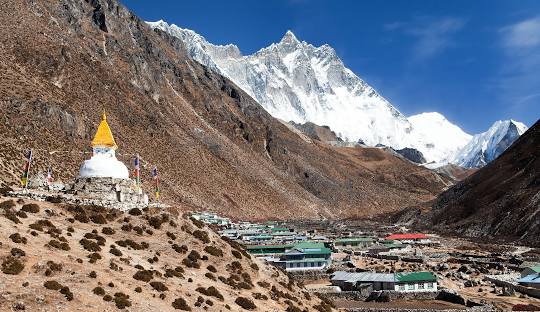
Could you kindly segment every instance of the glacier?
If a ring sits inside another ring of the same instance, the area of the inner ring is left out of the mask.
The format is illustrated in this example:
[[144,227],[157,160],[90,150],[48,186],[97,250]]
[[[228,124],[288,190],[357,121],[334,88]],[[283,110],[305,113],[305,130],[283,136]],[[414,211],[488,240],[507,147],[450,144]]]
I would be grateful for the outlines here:
[[304,41],[300,41],[291,31],[287,31],[280,41],[249,55],[243,55],[235,44],[215,45],[210,43],[202,36],[193,31],[160,20],[156,22],[146,22],[151,28],[158,29],[178,38],[183,42],[190,57],[209,68],[227,77],[247,93],[274,117],[289,122],[302,123],[311,122],[321,126],[328,126],[343,140],[349,142],[360,142],[370,146],[388,146],[394,149],[413,148],[421,152],[426,160],[426,166],[433,168],[444,165],[455,159],[458,152],[470,142],[472,137],[440,114],[435,112],[424,113],[407,117],[403,114],[373,88],[346,67],[333,48],[326,44],[316,47]]

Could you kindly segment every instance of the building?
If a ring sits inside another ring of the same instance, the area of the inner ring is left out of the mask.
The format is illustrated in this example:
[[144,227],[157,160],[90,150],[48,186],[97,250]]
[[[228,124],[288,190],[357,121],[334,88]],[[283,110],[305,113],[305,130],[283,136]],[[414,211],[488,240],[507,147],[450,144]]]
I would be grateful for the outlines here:
[[221,217],[216,214],[217,213],[207,212],[203,212],[199,213],[193,213],[191,216],[193,219],[201,221],[207,224],[219,225],[220,226],[227,226],[231,224],[231,222],[229,218]]
[[416,292],[433,292],[437,291],[437,278],[433,273],[429,272],[388,273],[382,273],[366,272],[354,273],[339,271],[333,274],[331,278],[332,285],[340,287],[343,291],[359,291],[366,288],[369,284],[371,290],[379,291]]
[[246,245],[246,250],[251,254],[255,255],[256,256],[271,256],[278,257],[285,253],[285,252],[293,247],[293,245],[248,245],[247,247]]
[[120,161],[116,160],[116,150],[118,147],[108,124],[106,114],[102,113],[102,118],[91,144],[93,151],[92,157],[82,163],[78,176],[67,192],[76,196],[79,203],[84,204],[93,204],[106,207],[119,209],[124,211],[134,208],[140,208],[148,206],[148,196],[142,193],[141,187],[137,185],[135,181],[129,178],[129,172],[126,166]]
[[523,277],[518,280],[518,284],[522,285],[522,286],[540,289],[540,274],[538,273],[534,273],[536,274],[531,274]]
[[402,292],[424,292],[437,291],[437,277],[433,273],[429,272],[409,272],[405,273],[395,273],[395,286],[394,290]]
[[268,259],[269,262],[274,265],[282,268],[289,272],[294,271],[323,270],[327,268],[331,263],[331,250],[322,243],[308,242],[303,242],[295,245],[291,248],[286,250],[279,258]]
[[427,235],[418,233],[414,234],[415,233],[407,233],[403,234],[393,234],[385,238],[386,241],[398,241],[404,244],[430,244],[431,240]]
[[344,291],[358,291],[365,288],[369,285],[371,290],[394,290],[395,282],[393,273],[384,273],[366,272],[354,273],[342,271],[338,271],[333,274],[331,278],[331,282],[333,286],[337,286]]
[[540,265],[535,266],[525,267],[521,272],[521,277],[523,277],[534,274],[540,274]]
[[334,240],[333,245],[337,248],[344,247],[348,247],[365,248],[371,246],[374,242],[373,238],[369,237],[349,237],[345,238],[342,238]]

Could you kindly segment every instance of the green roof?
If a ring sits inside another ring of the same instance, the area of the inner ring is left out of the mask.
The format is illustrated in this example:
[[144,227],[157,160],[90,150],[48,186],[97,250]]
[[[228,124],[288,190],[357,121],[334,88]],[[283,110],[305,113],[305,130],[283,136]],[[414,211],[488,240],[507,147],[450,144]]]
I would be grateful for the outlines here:
[[529,268],[535,272],[540,273],[540,266],[533,266]]
[[334,241],[335,242],[372,242],[373,240],[373,238],[369,237],[352,237],[348,238],[341,238]]
[[305,242],[301,242],[295,245],[294,244],[294,248],[303,249],[312,249],[321,248],[325,248],[325,247],[324,243],[318,242],[311,242],[307,241]]
[[438,281],[436,277],[433,273],[429,272],[412,272],[408,273],[397,273],[395,274],[395,278],[397,282],[409,282],[424,281],[433,282]]
[[293,246],[291,245],[250,245],[246,246],[246,248],[249,252],[249,250],[269,249],[277,249],[281,248],[285,249],[290,248]]
[[305,258],[307,259],[293,260],[284,260],[283,262],[291,263],[314,262],[327,262],[328,260],[329,259],[321,258]]

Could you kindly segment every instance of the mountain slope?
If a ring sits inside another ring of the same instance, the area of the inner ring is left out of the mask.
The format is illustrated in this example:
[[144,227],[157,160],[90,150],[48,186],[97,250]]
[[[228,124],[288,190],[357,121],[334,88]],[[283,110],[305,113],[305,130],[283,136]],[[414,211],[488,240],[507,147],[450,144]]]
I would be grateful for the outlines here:
[[106,109],[109,123],[119,146],[119,159],[130,165],[136,152],[142,156],[142,171],[145,190],[151,190],[150,169],[156,164],[161,174],[163,201],[175,203],[180,202],[192,209],[211,209],[228,216],[247,219],[342,217],[370,215],[376,212],[391,211],[433,198],[449,185],[449,181],[424,168],[420,168],[386,153],[369,149],[339,148],[308,140],[268,114],[260,105],[228,79],[192,60],[183,42],[161,31],[152,29],[116,1],[97,1],[47,0],[30,2],[12,1],[5,3],[1,11],[0,46],[0,150],[1,185],[17,185],[26,148],[34,148],[33,173],[46,170],[48,163],[52,165],[55,178],[68,182],[74,178],[82,161],[90,155],[89,144],[99,121],[100,112]]
[[484,166],[495,159],[501,154],[517,139],[527,130],[527,126],[522,123],[511,120],[504,121],[497,121],[485,132],[475,135],[468,144],[458,151],[451,161],[453,163],[466,168],[479,168]]
[[540,190],[540,121],[538,121],[520,137],[499,157],[467,178],[439,196],[433,210],[432,223],[441,228],[450,230],[474,237],[496,237],[502,239],[517,239],[540,247]]
[[318,299],[305,293],[303,288],[289,280],[283,272],[251,257],[236,244],[226,242],[208,228],[182,218],[176,209],[125,214],[98,208],[60,205],[26,200],[22,203],[0,196],[0,260],[2,264],[0,274],[3,289],[0,304],[3,311],[113,311],[125,306],[130,311],[173,311],[182,306],[184,311],[208,310],[213,311],[242,311],[241,307],[235,302],[239,297],[248,298],[256,307],[255,311],[285,311],[288,307],[285,296],[290,297],[291,305],[306,307],[315,312],[314,306],[323,304]]
[[233,45],[220,46],[209,43],[204,38],[193,31],[159,21],[147,23],[153,27],[166,32],[180,39],[186,44],[189,55],[198,62],[228,77],[255,99],[273,116],[283,120],[299,123],[311,122],[321,126],[328,126],[345,141],[361,141],[370,146],[381,144],[397,149],[409,147],[419,150],[429,162],[446,163],[449,157],[469,141],[470,136],[437,113],[422,114],[408,118],[401,113],[370,86],[346,67],[329,44],[317,47],[299,40],[289,30],[280,41],[251,55],[243,56],[238,48]]

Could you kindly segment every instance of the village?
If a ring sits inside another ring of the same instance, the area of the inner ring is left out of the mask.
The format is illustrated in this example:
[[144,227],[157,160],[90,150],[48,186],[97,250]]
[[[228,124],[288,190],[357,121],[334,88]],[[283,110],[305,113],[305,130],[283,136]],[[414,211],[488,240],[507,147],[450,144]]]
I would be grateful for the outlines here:
[[485,244],[481,246],[463,239],[442,237],[432,233],[410,233],[405,227],[380,225],[372,222],[350,221],[306,221],[286,222],[270,221],[262,223],[250,222],[235,222],[211,212],[192,213],[192,218],[210,225],[221,235],[244,245],[247,251],[261,260],[284,270],[293,278],[303,282],[309,291],[332,299],[338,307],[347,309],[392,308],[464,309],[492,309],[515,310],[540,307],[540,254],[531,248]]
[[[419,308],[440,310],[491,309],[540,310],[540,252],[527,247],[483,244],[462,239],[445,237],[430,233],[412,233],[405,226],[380,224],[373,221],[348,220],[274,221],[261,222],[235,221],[206,210],[206,212],[190,212],[191,219],[206,224],[224,239],[240,243],[252,256],[285,272],[289,277],[305,286],[308,291],[331,300],[337,307],[350,311],[365,311],[361,309]],[[159,181],[156,167],[152,172],[155,191],[152,201],[142,191],[140,177],[140,156],[135,156],[133,179],[129,178],[129,169],[115,157],[117,147],[104,112],[92,143],[92,157],[81,164],[79,175],[71,184],[61,185],[50,180],[50,171],[44,182],[29,176],[32,152],[28,154],[22,180],[23,189],[10,191],[8,196],[81,205],[93,205],[126,211],[135,208],[162,208],[167,206],[159,202]]]

